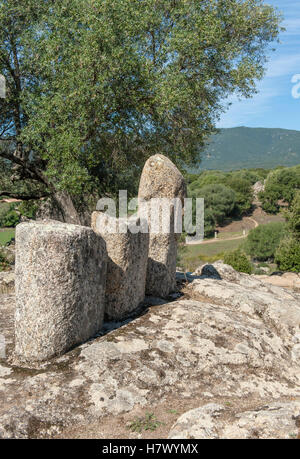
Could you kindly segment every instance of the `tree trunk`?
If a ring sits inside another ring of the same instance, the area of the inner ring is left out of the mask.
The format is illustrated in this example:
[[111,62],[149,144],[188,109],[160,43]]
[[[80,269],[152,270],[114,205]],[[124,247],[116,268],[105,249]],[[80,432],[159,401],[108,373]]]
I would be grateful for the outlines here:
[[50,198],[44,201],[37,213],[37,219],[50,219],[57,220],[62,222],[80,225],[89,226],[91,225],[90,218],[90,213],[87,211],[81,214],[77,211],[71,198],[68,192],[57,192]]

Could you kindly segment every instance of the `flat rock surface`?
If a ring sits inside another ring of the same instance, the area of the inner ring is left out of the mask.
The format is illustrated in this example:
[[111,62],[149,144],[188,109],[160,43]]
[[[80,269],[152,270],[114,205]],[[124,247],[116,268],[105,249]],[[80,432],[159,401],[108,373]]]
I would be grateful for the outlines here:
[[[231,281],[225,280],[226,272],[225,268],[222,279],[205,278],[197,279],[185,287],[185,296],[165,304],[152,298],[139,316],[119,323],[105,323],[103,334],[76,348],[67,354],[34,368],[22,368],[15,365],[12,354],[14,301],[14,295],[1,295],[0,300],[0,333],[4,334],[8,345],[5,358],[0,359],[0,438],[92,438],[265,438],[295,438],[298,434],[298,417],[300,413],[300,371],[299,367],[300,345],[300,295],[282,288],[266,284],[250,276],[231,273]],[[132,420],[143,419],[147,413],[153,413],[160,422],[154,431],[148,430],[135,431],[129,428]]]

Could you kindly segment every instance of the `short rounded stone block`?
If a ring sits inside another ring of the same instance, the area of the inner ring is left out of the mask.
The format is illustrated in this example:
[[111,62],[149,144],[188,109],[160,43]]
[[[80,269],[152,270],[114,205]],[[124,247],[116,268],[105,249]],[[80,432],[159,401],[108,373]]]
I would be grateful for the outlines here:
[[63,354],[75,346],[91,338],[101,329],[103,321],[107,262],[106,244],[100,236],[95,234],[91,228],[51,221],[23,223],[16,227],[16,275],[15,356],[18,360],[27,362],[42,361]]
[[97,211],[92,214],[92,227],[94,231],[102,236],[106,243],[108,256],[105,309],[105,315],[108,320],[121,320],[138,307],[138,306],[145,298],[145,290],[149,242],[149,236],[148,232],[143,232],[148,223],[137,217],[132,217],[128,219],[118,219]]

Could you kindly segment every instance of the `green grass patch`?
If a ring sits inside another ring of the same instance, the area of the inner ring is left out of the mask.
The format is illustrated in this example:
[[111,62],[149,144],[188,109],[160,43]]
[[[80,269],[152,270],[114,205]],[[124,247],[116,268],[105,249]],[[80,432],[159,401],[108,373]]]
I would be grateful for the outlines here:
[[227,240],[207,244],[193,245],[188,245],[186,253],[189,255],[198,256],[202,255],[207,256],[214,256],[218,254],[218,253],[222,253],[227,251],[231,251],[237,248],[242,244],[242,240],[233,240],[225,241]]
[[223,259],[225,253],[230,252],[240,247],[240,246],[244,240],[238,239],[239,240],[222,241],[206,244],[184,246],[179,249],[179,254],[178,258],[177,265],[183,268],[188,271],[193,271],[202,263],[212,263],[220,259]]
[[9,242],[11,241],[11,239],[15,237],[15,229],[9,229],[5,230],[0,230],[0,247],[1,245],[3,246]]

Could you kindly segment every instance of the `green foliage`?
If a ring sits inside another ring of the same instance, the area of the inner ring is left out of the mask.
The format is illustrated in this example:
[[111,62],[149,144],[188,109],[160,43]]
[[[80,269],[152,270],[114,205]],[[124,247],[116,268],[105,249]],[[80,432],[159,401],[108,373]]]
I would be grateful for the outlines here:
[[286,225],[281,222],[273,222],[265,225],[261,225],[254,229],[250,231],[247,240],[244,245],[245,250],[252,258],[257,260],[264,261],[270,259],[274,259],[275,253],[278,246],[282,238],[284,237],[286,229]]
[[14,227],[19,223],[20,219],[20,213],[16,211],[16,206],[18,206],[14,203],[8,206],[7,210],[0,215],[0,227]]
[[5,271],[8,267],[9,266],[9,262],[3,250],[0,247],[0,271]]
[[272,171],[270,173],[268,176],[265,187],[265,191],[259,194],[259,196],[262,202],[262,207],[266,212],[271,213],[277,213],[279,209],[278,201],[281,200],[285,201],[289,206],[292,202],[296,192],[300,189],[300,166],[290,168],[279,168]]
[[12,206],[8,203],[1,202],[0,205],[0,227],[4,225],[1,224],[2,220],[6,217],[5,216],[10,209],[10,206]]
[[15,227],[20,221],[22,215],[30,219],[34,219],[37,210],[39,206],[38,202],[31,200],[33,201],[26,201],[19,203],[11,203],[13,204],[5,203],[0,205],[0,227]]
[[225,254],[224,259],[224,263],[229,265],[233,267],[236,271],[245,273],[250,274],[252,273],[252,265],[248,259],[246,255],[240,248],[236,250]]
[[89,193],[114,193],[119,189],[135,190],[139,173],[146,158],[157,152],[166,154],[180,166],[187,163],[195,164],[199,157],[199,150],[214,128],[215,122],[224,108],[224,99],[233,93],[248,97],[254,93],[256,81],[263,76],[266,50],[279,34],[280,17],[275,9],[259,0],[164,1],[160,0],[93,0],[29,1],[2,0],[0,11],[0,71],[7,79],[7,98],[1,103],[0,116],[1,139],[13,139],[16,154],[0,152],[1,156],[18,165],[14,174],[22,181],[29,181],[32,188],[53,193],[63,190],[78,195]]
[[300,272],[300,190],[295,195],[295,196],[290,209],[286,214],[287,224],[288,229],[290,233],[287,237],[282,240],[276,252],[275,260],[279,268],[284,271]]
[[237,215],[242,215],[247,213],[251,210],[252,206],[253,194],[250,181],[237,175],[231,174],[225,181],[226,186],[230,187],[235,193],[236,199],[236,207]]
[[296,272],[300,272],[300,241],[294,237],[290,236],[283,239],[280,244],[276,252],[275,257],[275,261],[277,264],[279,269],[283,271]]
[[[247,213],[251,210],[253,197],[252,185],[262,177],[253,171],[242,170],[228,173],[217,171],[205,171],[198,174],[189,174],[189,181],[188,192],[190,197],[204,197],[205,201],[205,236],[207,237],[213,234],[217,224],[221,224],[225,221],[233,217],[240,217]],[[214,194],[215,198],[211,199]]]
[[295,238],[300,240],[300,191],[297,191],[296,193],[290,209],[286,214],[286,218],[288,223],[288,228],[292,234]]
[[190,177],[193,177],[193,181],[191,183],[188,189],[192,192],[203,187],[207,185],[216,184],[221,184],[225,182],[226,178],[226,174],[223,173],[219,171],[205,171],[201,173],[197,175],[197,174],[190,175]]
[[129,424],[128,429],[129,429],[133,432],[142,432],[143,430],[148,431],[154,431],[160,426],[164,424],[163,422],[157,420],[154,414],[155,413],[151,413],[147,412],[144,418],[136,418]]
[[39,205],[36,201],[30,200],[28,201],[24,201],[18,206],[18,210],[22,216],[23,216],[29,219],[34,219],[36,215],[36,213],[39,207]]
[[222,224],[227,217],[231,215],[235,207],[236,199],[234,191],[222,184],[213,184],[204,186],[198,190],[190,191],[190,197],[199,198],[204,198],[204,204],[205,212],[204,217],[205,235],[206,237],[212,234],[216,226]]

